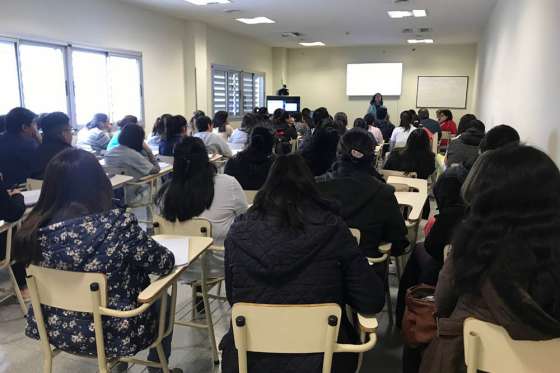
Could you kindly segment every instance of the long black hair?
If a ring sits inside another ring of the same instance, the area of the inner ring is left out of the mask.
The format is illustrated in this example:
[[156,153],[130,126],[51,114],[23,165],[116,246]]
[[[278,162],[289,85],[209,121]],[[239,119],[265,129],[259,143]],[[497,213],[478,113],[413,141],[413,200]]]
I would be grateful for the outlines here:
[[25,264],[37,263],[42,260],[41,248],[38,241],[38,230],[50,224],[75,218],[104,212],[112,209],[112,187],[110,181],[94,155],[83,150],[71,148],[60,153],[50,161],[47,167],[43,184],[38,202],[16,235],[14,243],[17,260]]
[[455,266],[455,287],[462,293],[478,294],[483,283],[487,280],[491,280],[500,294],[509,293],[516,287],[523,289],[547,312],[558,320],[560,319],[560,239],[560,172],[552,160],[545,153],[528,146],[510,145],[500,149],[485,153],[472,171],[477,175],[470,185],[470,211],[465,221],[459,227],[453,242],[453,258]]
[[226,126],[228,123],[228,119],[229,115],[228,112],[224,111],[219,111],[214,114],[213,122],[214,126],[214,127],[218,127],[220,133],[226,132]]
[[124,127],[119,135],[118,140],[119,144],[130,148],[138,152],[142,152],[145,135],[144,129],[140,126],[136,124],[129,124]]
[[381,100],[380,99],[380,104],[377,106],[383,106],[384,102],[383,101],[383,95],[380,93],[376,93],[372,98],[370,102],[370,105],[375,105],[375,98],[378,96],[380,96]]
[[217,173],[217,169],[209,160],[207,151],[203,141],[195,137],[186,137],[175,146],[174,153],[173,175],[171,180],[163,186],[155,199],[165,219],[172,222],[178,221],[183,222],[199,215],[211,206],[214,198],[214,179]]
[[272,216],[278,224],[294,229],[303,229],[306,221],[305,213],[303,207],[306,203],[310,203],[316,207],[332,210],[333,206],[332,202],[324,198],[319,191],[317,187],[313,176],[304,159],[298,154],[291,154],[287,155],[279,156],[273,164],[269,172],[268,178],[255,198],[252,210],[256,211],[264,216]]
[[412,123],[412,117],[409,111],[403,111],[400,116],[400,127],[406,128],[405,129],[406,131],[410,130]]

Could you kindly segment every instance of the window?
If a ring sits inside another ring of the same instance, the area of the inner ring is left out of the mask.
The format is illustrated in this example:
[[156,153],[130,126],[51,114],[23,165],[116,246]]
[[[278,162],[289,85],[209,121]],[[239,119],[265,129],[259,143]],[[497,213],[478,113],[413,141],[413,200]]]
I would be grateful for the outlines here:
[[252,112],[255,107],[264,106],[264,86],[265,82],[264,75],[242,71],[220,66],[212,66],[212,92],[213,112],[222,111],[227,111],[233,117],[242,117],[244,114]]
[[5,114],[11,109],[20,105],[20,94],[17,63],[15,43],[13,42],[6,42],[0,41],[0,80],[1,84],[0,95],[0,115]]
[[137,54],[78,48],[68,45],[51,44],[7,39],[0,39],[0,80],[2,88],[0,92],[0,114],[4,114],[16,106],[23,106],[39,114],[47,112],[61,111],[69,114],[73,123],[82,126],[90,120],[95,113],[107,113],[114,122],[129,114],[143,120],[143,102],[141,56]]

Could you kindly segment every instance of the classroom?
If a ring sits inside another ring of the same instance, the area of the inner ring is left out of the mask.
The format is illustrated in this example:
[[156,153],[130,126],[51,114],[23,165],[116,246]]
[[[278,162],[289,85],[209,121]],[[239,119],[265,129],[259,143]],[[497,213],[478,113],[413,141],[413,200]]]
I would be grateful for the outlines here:
[[126,372],[171,373],[555,373],[560,365],[560,107],[559,0],[0,0],[0,373]]

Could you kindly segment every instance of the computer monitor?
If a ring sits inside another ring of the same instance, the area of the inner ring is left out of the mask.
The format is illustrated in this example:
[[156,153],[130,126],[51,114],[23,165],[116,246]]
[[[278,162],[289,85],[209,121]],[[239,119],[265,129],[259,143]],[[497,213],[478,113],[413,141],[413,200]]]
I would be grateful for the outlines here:
[[267,102],[267,106],[269,113],[273,113],[278,109],[284,109],[284,101],[282,100],[268,100]]
[[300,111],[300,104],[301,98],[294,96],[267,96],[267,106],[269,113],[274,113],[274,111],[278,109],[282,109],[290,113],[295,113]]

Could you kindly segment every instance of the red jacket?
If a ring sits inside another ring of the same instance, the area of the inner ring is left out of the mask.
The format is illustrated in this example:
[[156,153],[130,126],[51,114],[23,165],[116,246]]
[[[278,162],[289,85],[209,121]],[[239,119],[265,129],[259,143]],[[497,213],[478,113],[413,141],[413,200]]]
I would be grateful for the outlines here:
[[[450,132],[452,135],[452,137],[456,137],[454,136],[457,135],[457,127],[456,123],[452,120],[447,120],[440,124],[440,125],[442,132]],[[446,140],[443,140],[440,145],[444,146],[448,145]]]

